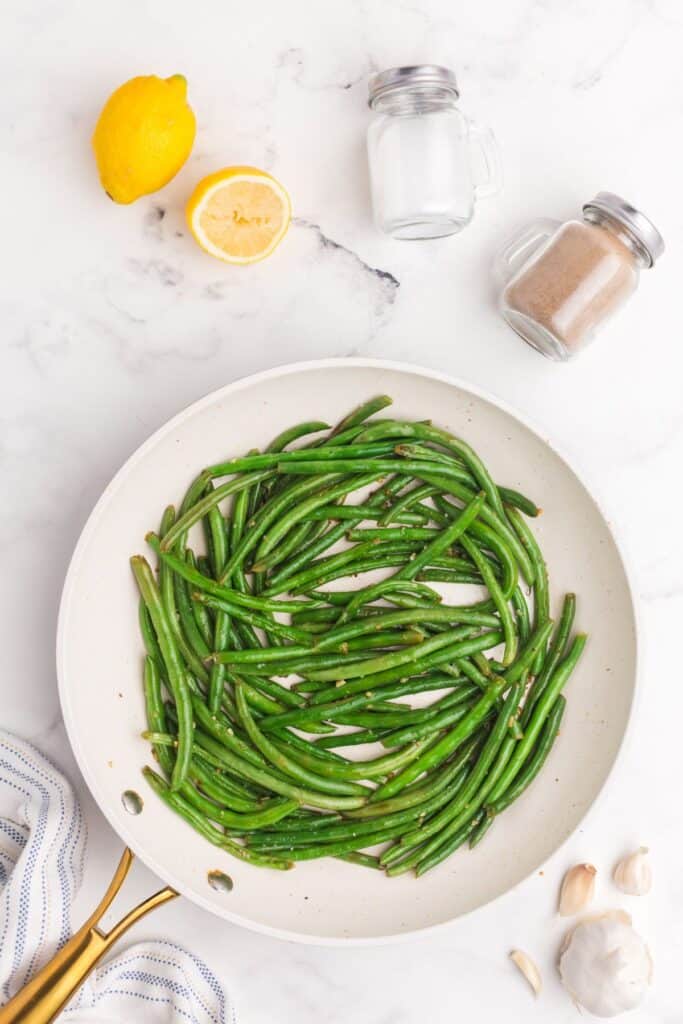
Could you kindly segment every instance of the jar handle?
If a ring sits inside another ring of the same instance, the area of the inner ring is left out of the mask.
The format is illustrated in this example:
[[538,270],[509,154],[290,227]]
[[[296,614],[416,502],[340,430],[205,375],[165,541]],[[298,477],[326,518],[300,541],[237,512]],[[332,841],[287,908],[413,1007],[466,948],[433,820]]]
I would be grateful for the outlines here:
[[540,218],[527,225],[512,236],[495,258],[494,269],[497,277],[502,284],[510,280],[533,255],[540,247],[560,226],[561,222],[545,218]]
[[499,148],[492,131],[487,127],[470,120],[468,120],[468,143],[471,169],[473,178],[475,195],[477,199],[489,198],[497,194],[502,189],[502,167]]

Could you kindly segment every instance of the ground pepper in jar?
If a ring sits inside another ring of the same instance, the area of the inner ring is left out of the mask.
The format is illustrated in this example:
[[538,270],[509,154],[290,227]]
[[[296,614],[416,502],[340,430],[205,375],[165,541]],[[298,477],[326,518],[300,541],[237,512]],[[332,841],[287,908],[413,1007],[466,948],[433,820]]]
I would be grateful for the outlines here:
[[499,258],[498,269],[506,282],[501,295],[501,312],[512,328],[531,345],[552,359],[563,361],[569,359],[589,343],[600,328],[637,288],[640,270],[652,266],[664,249],[663,239],[652,223],[627,202],[614,194],[602,192],[583,207],[583,219],[562,223],[546,220],[534,222],[511,240]]

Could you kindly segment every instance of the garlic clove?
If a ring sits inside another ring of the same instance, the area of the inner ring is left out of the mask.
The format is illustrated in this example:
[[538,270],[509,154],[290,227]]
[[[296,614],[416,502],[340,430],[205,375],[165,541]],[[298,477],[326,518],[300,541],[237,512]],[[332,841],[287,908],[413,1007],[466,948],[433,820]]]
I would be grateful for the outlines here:
[[621,911],[609,911],[582,920],[571,929],[564,942],[559,961],[559,969],[562,981],[574,1002],[599,1017],[615,1016],[639,1005],[652,980],[652,960],[648,949],[643,940],[632,928],[629,916]]
[[542,987],[542,982],[540,973],[536,965],[533,961],[525,952],[515,949],[509,955],[512,960],[526,979],[536,996],[538,996]]
[[652,883],[652,871],[648,856],[648,847],[642,847],[618,862],[613,873],[613,878],[616,885],[622,892],[632,895],[643,895],[650,891]]
[[564,916],[571,916],[580,912],[590,903],[594,895],[596,870],[592,864],[582,863],[574,866],[567,871],[562,882],[559,901],[559,915]]

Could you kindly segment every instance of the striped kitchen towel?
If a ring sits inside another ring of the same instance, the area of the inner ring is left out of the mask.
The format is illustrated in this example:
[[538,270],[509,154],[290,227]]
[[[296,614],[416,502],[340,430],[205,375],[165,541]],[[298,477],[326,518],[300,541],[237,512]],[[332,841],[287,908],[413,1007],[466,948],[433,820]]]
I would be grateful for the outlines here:
[[[72,934],[71,907],[81,882],[86,844],[86,829],[81,809],[69,783],[37,749],[0,729],[0,1006],[13,996]],[[98,967],[59,1019],[80,1024],[144,1019],[147,1024],[236,1024],[231,1000],[211,970],[190,952],[168,941],[140,943]]]

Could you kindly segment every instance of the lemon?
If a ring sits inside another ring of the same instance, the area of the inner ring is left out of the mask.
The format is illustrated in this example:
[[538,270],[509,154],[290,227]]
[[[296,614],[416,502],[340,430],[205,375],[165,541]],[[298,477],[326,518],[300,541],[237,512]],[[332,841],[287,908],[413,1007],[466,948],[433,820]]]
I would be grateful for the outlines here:
[[129,204],[143,195],[157,191],[172,179],[189,156],[194,140],[196,127],[194,113],[186,101],[187,81],[182,75],[173,75],[165,80],[155,76],[138,76],[124,83],[108,99],[99,117],[92,140],[101,182],[109,197],[118,203]]
[[287,231],[291,216],[290,198],[282,185],[268,173],[253,167],[235,166],[222,169],[204,178],[197,186],[188,203],[186,213],[189,227],[196,240],[205,251],[227,263],[248,264],[264,258],[274,250]]

